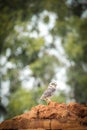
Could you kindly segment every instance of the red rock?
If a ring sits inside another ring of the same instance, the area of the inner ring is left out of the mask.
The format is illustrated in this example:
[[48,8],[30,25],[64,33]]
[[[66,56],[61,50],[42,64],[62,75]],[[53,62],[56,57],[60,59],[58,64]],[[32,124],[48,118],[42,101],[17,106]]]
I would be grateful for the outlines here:
[[67,105],[63,103],[61,104],[59,104],[55,102],[51,102],[47,105],[43,105],[41,104],[32,108],[31,111],[28,112],[21,115],[19,115],[9,120],[7,120],[1,123],[0,125],[0,129],[21,129],[19,130],[25,129],[30,130],[35,129],[42,130],[51,129],[72,130],[87,130],[87,106],[85,106],[75,103],[71,103]]

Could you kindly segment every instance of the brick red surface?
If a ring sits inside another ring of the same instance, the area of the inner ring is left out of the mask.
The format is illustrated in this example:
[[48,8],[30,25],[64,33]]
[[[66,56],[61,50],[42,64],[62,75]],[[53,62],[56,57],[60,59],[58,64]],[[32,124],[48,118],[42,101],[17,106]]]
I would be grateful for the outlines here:
[[57,130],[87,130],[87,106],[85,105],[81,105],[77,103],[70,103],[66,105],[67,104],[63,104],[65,103],[59,104],[55,102],[50,102],[49,105],[43,105],[41,104],[32,108],[30,111],[21,115],[19,115],[9,120],[6,120],[0,124],[0,129],[17,129],[21,130],[25,129],[30,130],[44,130],[48,129]]

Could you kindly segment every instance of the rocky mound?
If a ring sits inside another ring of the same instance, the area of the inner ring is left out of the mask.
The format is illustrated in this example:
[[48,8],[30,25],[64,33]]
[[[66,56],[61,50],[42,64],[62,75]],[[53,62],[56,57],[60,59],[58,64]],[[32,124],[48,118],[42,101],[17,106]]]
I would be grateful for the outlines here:
[[10,129],[20,129],[37,130],[35,129],[42,130],[50,129],[55,130],[87,130],[87,106],[82,105],[75,103],[71,103],[67,105],[63,103],[61,104],[59,104],[55,102],[50,102],[49,105],[43,105],[41,104],[37,106],[32,108],[31,111],[28,112],[21,115],[15,117],[9,120],[7,120],[1,123],[0,125],[0,129],[5,129],[3,130]]

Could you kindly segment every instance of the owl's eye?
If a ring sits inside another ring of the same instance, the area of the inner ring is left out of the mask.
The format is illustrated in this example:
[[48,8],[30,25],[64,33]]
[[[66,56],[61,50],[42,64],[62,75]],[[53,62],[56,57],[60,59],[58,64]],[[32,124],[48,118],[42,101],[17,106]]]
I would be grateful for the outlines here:
[[50,84],[53,85],[57,85],[54,83]]

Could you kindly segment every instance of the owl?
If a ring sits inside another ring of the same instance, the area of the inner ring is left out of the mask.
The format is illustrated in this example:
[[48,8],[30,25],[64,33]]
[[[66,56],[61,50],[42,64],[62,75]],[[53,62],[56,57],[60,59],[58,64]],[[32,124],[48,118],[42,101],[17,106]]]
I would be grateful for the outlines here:
[[47,90],[45,90],[40,99],[43,100],[44,100],[48,103],[52,100],[50,99],[51,97],[54,93],[56,91],[57,83],[56,81],[51,81],[53,82],[49,83]]

